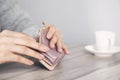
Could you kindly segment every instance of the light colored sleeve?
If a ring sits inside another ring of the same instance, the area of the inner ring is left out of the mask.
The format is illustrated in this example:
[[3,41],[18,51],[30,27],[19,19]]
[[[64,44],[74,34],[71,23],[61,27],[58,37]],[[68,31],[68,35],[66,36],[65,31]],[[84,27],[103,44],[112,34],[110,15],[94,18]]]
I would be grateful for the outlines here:
[[34,24],[34,23],[28,14],[23,11],[17,3],[16,1],[18,0],[0,0],[0,29],[1,31],[6,29],[9,30],[20,32],[28,34],[32,36],[32,37],[36,37],[36,36],[38,33],[40,26]]

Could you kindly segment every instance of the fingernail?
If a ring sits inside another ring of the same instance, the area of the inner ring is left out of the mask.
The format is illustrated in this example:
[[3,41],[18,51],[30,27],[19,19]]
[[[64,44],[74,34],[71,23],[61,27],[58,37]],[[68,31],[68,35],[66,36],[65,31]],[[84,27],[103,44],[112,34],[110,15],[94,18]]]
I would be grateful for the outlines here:
[[59,52],[62,52],[62,49],[59,49]]
[[49,49],[49,48],[44,46],[43,49],[43,50],[48,51]]
[[40,60],[46,58],[44,56],[40,54],[39,57]]
[[52,45],[52,48],[56,47],[54,46],[56,45]]
[[49,35],[47,35],[47,38],[50,39],[52,37]]
[[68,54],[71,52],[67,51],[65,52]]
[[32,65],[35,63],[32,61],[30,61],[29,64]]

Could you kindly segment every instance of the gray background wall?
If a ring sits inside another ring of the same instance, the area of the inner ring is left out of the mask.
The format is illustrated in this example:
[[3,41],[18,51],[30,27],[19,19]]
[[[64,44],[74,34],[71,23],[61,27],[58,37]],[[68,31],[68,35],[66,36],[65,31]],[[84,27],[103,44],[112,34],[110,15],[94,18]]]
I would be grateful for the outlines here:
[[24,10],[31,15],[33,19],[36,23],[37,24],[41,26],[41,21],[45,20],[48,24],[50,23],[54,23],[61,31],[64,37],[65,42],[73,44],[79,44],[83,45],[88,44],[93,44],[94,42],[94,32],[98,30],[108,30],[115,31],[117,35],[116,45],[120,45],[120,36],[119,38],[120,32],[120,0],[19,0],[19,3]]

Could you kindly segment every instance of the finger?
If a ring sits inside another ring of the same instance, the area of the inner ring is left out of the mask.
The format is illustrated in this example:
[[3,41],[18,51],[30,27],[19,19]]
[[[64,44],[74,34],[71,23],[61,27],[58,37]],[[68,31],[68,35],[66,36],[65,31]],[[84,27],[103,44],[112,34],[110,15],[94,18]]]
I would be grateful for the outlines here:
[[49,50],[49,48],[41,44],[36,42],[37,41],[33,41],[25,39],[21,38],[23,39],[19,38],[14,38],[8,37],[4,37],[0,39],[0,43],[2,43],[15,44],[25,46],[35,49],[40,51],[44,51],[45,52]]
[[15,37],[22,38],[26,38],[27,40],[27,38],[33,41],[35,41],[35,39],[28,35],[23,33],[16,32],[8,30],[4,30],[3,32],[2,30],[2,34],[6,36]]
[[56,35],[54,33],[54,35],[50,41],[50,47],[53,48],[54,48],[57,41],[58,40]]
[[9,47],[9,50],[15,53],[22,54],[32,57],[37,58],[35,59],[40,59],[40,60],[44,58],[45,57],[41,54],[37,52],[36,51],[24,46],[12,45]]
[[58,52],[62,52],[63,50],[62,49],[62,45],[60,40],[58,40],[56,46],[57,44],[57,48]]
[[69,54],[69,52],[67,48],[63,42],[62,41],[62,46],[64,51],[65,51],[66,54]]
[[51,39],[55,32],[56,31],[54,27],[52,26],[50,26],[47,34],[47,38],[50,39]]
[[34,64],[33,61],[30,60],[18,55],[12,54],[14,53],[8,52],[10,53],[6,53],[7,55],[5,58],[5,62],[17,62],[22,63],[27,65],[31,65]]

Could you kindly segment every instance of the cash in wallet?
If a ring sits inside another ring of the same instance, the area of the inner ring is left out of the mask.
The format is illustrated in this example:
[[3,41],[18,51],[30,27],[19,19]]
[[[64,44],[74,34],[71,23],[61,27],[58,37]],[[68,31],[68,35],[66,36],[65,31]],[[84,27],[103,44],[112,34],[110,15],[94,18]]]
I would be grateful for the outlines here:
[[[44,65],[48,70],[52,70],[58,65],[61,60],[65,55],[64,51],[61,53],[58,52],[56,46],[52,49],[51,50],[51,47],[49,51],[45,53],[46,52],[41,52],[42,56],[43,54],[45,58],[41,60],[40,59],[40,63]],[[39,39],[39,43],[43,44],[48,47],[49,47],[49,41],[51,40],[47,39],[46,34],[47,36],[48,29],[45,28],[47,27],[44,27],[40,29],[39,34],[40,35]]]

